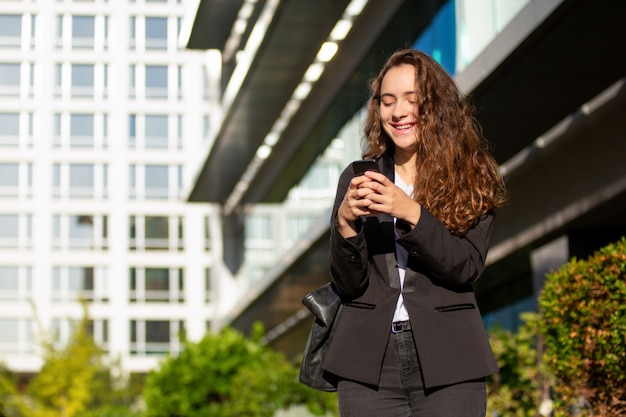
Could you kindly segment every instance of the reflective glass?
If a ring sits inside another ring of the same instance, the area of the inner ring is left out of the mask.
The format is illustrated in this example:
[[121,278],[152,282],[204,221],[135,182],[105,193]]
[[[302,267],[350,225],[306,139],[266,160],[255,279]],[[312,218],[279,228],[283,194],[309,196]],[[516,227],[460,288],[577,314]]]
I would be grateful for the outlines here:
[[145,115],[145,146],[148,148],[167,148],[168,144],[168,115]]
[[94,128],[94,118],[93,114],[72,114],[70,117],[70,145],[73,146],[80,147],[84,146],[89,147],[93,146]]
[[145,22],[145,39],[146,49],[167,49],[167,18],[146,17]]
[[0,47],[19,47],[21,43],[21,27],[22,17],[19,15],[0,15]]
[[151,98],[162,99],[167,98],[168,81],[167,76],[167,66],[163,66],[147,65],[145,68],[145,76],[146,88],[145,90],[146,98]]
[[20,64],[14,63],[0,63],[0,96],[18,96],[20,89]]
[[72,96],[87,97],[92,97],[94,93],[94,66],[86,64],[73,64],[71,69],[72,71],[71,83],[72,87]]
[[75,48],[94,48],[94,32],[95,18],[92,16],[72,16],[72,46]]
[[146,165],[145,170],[145,194],[146,198],[167,198],[168,194],[168,165]]

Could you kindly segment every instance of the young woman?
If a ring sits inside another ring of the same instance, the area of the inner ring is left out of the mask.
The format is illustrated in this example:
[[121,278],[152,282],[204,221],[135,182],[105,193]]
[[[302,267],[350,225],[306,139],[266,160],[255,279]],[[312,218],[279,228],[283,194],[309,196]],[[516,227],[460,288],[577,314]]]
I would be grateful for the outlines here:
[[504,204],[505,188],[496,163],[486,150],[468,105],[452,79],[432,58],[416,50],[402,50],[393,54],[372,83],[365,130],[364,157],[375,159],[378,169],[356,176],[352,165],[344,171],[340,179],[331,222],[331,279],[345,301],[324,365],[325,370],[337,376],[341,417],[484,416],[486,409],[485,376],[498,371],[471,286],[484,269],[495,209]]

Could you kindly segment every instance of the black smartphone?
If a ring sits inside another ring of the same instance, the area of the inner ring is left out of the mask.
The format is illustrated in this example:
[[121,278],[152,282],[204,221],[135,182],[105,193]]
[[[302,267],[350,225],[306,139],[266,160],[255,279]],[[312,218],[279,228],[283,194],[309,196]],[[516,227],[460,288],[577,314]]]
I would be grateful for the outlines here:
[[370,171],[379,172],[377,162],[373,159],[366,159],[362,160],[357,160],[351,163],[354,171],[354,176],[358,176],[363,175],[366,171]]

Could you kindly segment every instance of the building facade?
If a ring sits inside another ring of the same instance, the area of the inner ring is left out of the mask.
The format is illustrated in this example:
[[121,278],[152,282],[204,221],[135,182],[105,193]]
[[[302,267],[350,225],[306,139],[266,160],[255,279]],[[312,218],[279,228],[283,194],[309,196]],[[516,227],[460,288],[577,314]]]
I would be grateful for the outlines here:
[[188,204],[181,198],[185,181],[192,180],[187,162],[209,137],[211,110],[207,55],[186,50],[178,44],[178,33],[190,3],[180,0],[8,0],[0,3],[0,361],[18,373],[33,373],[39,368],[42,338],[51,338],[60,348],[69,339],[73,323],[82,318],[81,300],[86,300],[93,337],[129,372],[145,372],[153,368],[162,355],[179,351],[181,332],[198,339],[210,327],[216,304],[214,279],[220,258],[219,228],[216,206]]

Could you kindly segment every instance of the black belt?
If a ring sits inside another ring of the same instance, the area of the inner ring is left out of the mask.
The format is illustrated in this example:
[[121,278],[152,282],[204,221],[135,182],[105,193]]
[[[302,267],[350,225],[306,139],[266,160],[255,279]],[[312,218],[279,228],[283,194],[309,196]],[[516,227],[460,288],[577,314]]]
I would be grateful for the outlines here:
[[411,330],[411,326],[410,321],[401,321],[397,322],[393,322],[391,328],[391,332],[394,333],[400,333],[402,332]]

